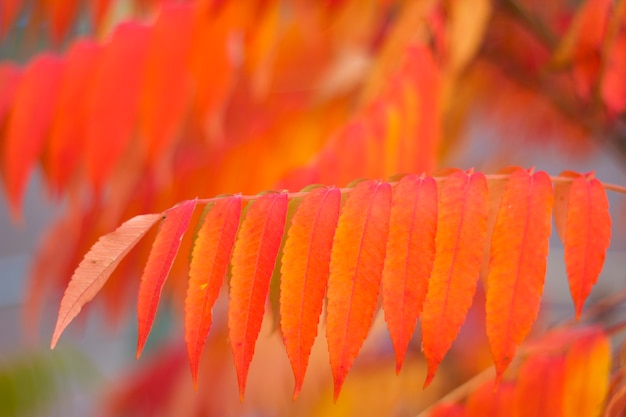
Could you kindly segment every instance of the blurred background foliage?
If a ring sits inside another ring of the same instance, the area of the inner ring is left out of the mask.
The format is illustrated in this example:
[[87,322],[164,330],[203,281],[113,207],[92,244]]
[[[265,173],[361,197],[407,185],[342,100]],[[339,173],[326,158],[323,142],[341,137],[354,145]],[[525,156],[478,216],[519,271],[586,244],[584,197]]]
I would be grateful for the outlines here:
[[[411,416],[492,363],[484,332],[482,303],[478,301],[431,388],[420,391],[425,368],[417,335],[411,343],[406,364],[398,377],[393,371],[393,351],[380,316],[336,405],[332,405],[330,370],[323,340],[316,342],[301,397],[291,402],[292,376],[280,339],[267,316],[251,369],[246,399],[241,405],[225,329],[226,297],[223,293],[214,311],[215,323],[208,340],[198,391],[193,390],[182,341],[180,313],[187,281],[187,257],[176,263],[165,290],[170,304],[161,310],[145,359],[136,364],[129,361],[137,331],[130,315],[149,244],[141,245],[120,267],[83,320],[81,337],[74,328],[63,339],[73,347],[49,355],[33,347],[47,345],[60,296],[77,264],[96,239],[135,214],[161,211],[184,199],[239,192],[253,194],[269,189],[298,189],[314,182],[344,186],[358,177],[383,178],[402,172],[430,172],[449,166],[493,172],[508,165],[536,166],[555,174],[564,169],[595,171],[600,179],[625,184],[626,31],[624,1],[450,0],[262,0],[245,2],[213,0],[3,0],[0,5],[0,170],[5,191],[0,214],[1,343],[0,404],[0,415],[386,415]],[[553,239],[544,307],[537,333],[572,315],[558,241]],[[624,285],[623,269],[619,261],[624,245],[623,203],[611,199],[614,222],[613,250],[592,301]],[[191,241],[185,238],[181,254],[189,252]],[[603,320],[615,320],[612,309]]]

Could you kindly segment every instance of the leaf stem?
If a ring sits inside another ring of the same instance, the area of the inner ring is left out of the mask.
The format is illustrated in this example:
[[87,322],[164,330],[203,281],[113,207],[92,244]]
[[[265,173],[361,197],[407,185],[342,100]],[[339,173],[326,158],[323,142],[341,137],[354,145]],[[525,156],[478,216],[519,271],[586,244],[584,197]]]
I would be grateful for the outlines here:
[[[603,187],[607,190],[623,194],[626,194],[626,186],[608,183],[602,183]],[[287,193],[288,199],[301,198],[309,194],[310,191],[289,192],[286,190],[282,190],[281,193]],[[198,199],[197,204],[211,204],[229,196],[222,195],[218,197]],[[511,174],[493,174],[489,175],[485,175],[486,179],[491,181],[500,180],[505,180],[509,178]],[[552,182],[560,182],[560,183],[573,181],[574,177],[550,176]],[[252,195],[250,196],[241,196],[243,201],[254,201],[262,195]],[[354,187],[343,187],[338,189],[343,195],[352,191]],[[444,181],[448,176],[434,176],[433,179],[438,182]],[[398,181],[389,182],[392,186],[396,185]],[[331,188],[335,186],[330,186]]]

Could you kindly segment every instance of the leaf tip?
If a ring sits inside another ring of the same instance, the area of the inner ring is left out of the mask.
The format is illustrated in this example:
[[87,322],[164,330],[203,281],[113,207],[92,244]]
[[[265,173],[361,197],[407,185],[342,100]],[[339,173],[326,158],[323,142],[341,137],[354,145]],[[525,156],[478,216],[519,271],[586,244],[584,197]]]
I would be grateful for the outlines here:
[[340,394],[343,383],[343,381],[335,381],[333,397],[333,402],[335,405],[337,401]]
[[399,374],[402,368],[404,359],[404,354],[402,354],[396,353],[396,375],[400,375]]
[[56,346],[59,339],[64,329],[64,326],[60,326],[57,322],[51,341],[50,348],[52,351]]
[[136,354],[136,359],[138,359],[140,358],[144,348],[146,342],[146,338],[144,336],[140,335],[138,339]]
[[433,369],[429,364],[427,375],[425,381],[423,385],[423,389],[426,389],[431,383],[435,375],[436,371],[436,367]]
[[295,386],[294,388],[293,396],[292,398],[294,402],[298,397],[300,393],[301,389],[301,382],[299,381],[297,381]]

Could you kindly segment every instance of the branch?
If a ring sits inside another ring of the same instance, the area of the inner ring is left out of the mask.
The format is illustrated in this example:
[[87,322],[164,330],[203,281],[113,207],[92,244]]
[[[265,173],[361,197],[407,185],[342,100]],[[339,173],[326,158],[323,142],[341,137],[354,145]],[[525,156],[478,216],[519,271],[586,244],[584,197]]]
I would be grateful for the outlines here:
[[551,51],[555,49],[558,43],[558,39],[546,25],[538,18],[525,9],[525,7],[516,0],[501,0],[500,4],[505,11],[526,28]]

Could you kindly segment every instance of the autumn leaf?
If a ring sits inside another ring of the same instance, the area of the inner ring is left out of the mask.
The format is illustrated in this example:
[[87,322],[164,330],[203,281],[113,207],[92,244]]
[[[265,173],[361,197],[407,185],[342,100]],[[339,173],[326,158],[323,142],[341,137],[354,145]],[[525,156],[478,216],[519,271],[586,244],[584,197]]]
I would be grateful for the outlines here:
[[340,190],[336,188],[319,188],[307,194],[303,199],[294,215],[283,251],[281,272],[280,307],[281,329],[286,349],[293,369],[295,380],[294,399],[299,394],[313,343],[317,334],[318,324],[327,285],[332,244],[338,219],[341,200]]
[[232,266],[230,285],[230,299],[228,315],[229,336],[237,373],[240,396],[243,400],[249,367],[253,356],[256,342],[262,323],[269,286],[277,255],[284,231],[288,201],[287,193],[269,193],[258,198],[247,211],[239,232],[231,260]]
[[587,416],[592,417],[601,416],[608,391],[609,377],[611,366],[611,346],[607,336],[601,329],[593,328],[584,336],[575,341],[570,347],[565,360],[565,379],[563,391],[563,417]]
[[179,136],[180,123],[187,107],[191,81],[183,62],[188,58],[191,41],[192,27],[192,9],[188,5],[174,4],[165,5],[161,10],[155,21],[147,42],[145,64],[142,72],[139,105],[138,124],[149,161],[156,166],[159,161],[170,159],[162,156],[171,147],[173,140]]
[[[515,383],[509,382],[504,382],[495,387],[494,381],[488,381],[471,393],[466,402],[466,417],[507,417],[511,415],[512,408],[511,405],[514,399],[516,388]],[[536,416],[533,414],[526,414],[531,415]]]
[[436,248],[434,262],[422,315],[423,352],[428,362],[428,372],[424,386],[431,382],[438,366],[456,337],[465,318],[473,299],[479,274],[486,233],[488,209],[488,193],[486,177],[481,173],[467,173],[457,170],[447,177],[439,188],[438,227],[435,240]]
[[328,282],[328,298],[326,334],[334,383],[334,398],[337,399],[346,376],[369,331],[376,307],[384,262],[391,204],[391,188],[389,184],[372,181],[362,181],[352,190],[342,210],[335,234],[330,263],[330,274]]
[[535,354],[526,359],[518,370],[516,392],[512,405],[513,415],[516,417],[529,416],[544,417],[563,416],[563,396],[565,372],[565,361],[563,357],[558,355],[550,355]]
[[519,169],[510,175],[502,195],[491,241],[491,254],[489,266],[486,308],[487,333],[499,380],[513,358],[517,347],[525,338],[537,316],[543,290],[550,232],[553,199],[551,178],[543,171],[532,174],[525,170]]
[[435,253],[435,235],[437,227],[437,182],[431,177],[419,177],[410,175],[402,178],[394,189],[389,232],[382,281],[382,305],[396,355],[396,372],[400,371],[408,344],[411,338],[427,292]]
[[51,349],[55,346],[62,332],[78,313],[84,305],[94,297],[106,282],[110,275],[128,253],[161,217],[161,214],[147,214],[134,217],[123,224],[113,232],[101,237],[85,256],[73,275],[62,299],[56,324],[51,343]]
[[[85,153],[88,175],[95,190],[99,192],[111,174],[128,145],[134,130],[133,124],[138,107],[140,82],[149,30],[144,26],[133,21],[118,26],[107,44],[103,47],[94,75],[86,106],[86,148]],[[135,65],[123,65],[131,61]]]
[[603,186],[597,179],[593,178],[593,173],[586,176],[576,175],[571,182],[558,183],[555,188],[555,193],[558,197],[555,203],[555,222],[558,226],[558,231],[564,244],[565,261],[571,295],[574,302],[577,320],[579,318],[585,301],[598,279],[603,266],[607,250],[610,244],[611,230],[611,222],[607,197]]
[[137,308],[138,324],[138,334],[137,357],[141,355],[152,326],[160,298],[162,289],[173,263],[181,243],[182,238],[188,227],[197,200],[188,200],[170,209],[163,213],[164,218],[157,236],[152,246],[140,283]]
[[240,195],[222,199],[210,207],[208,212],[203,221],[194,244],[190,265],[188,289],[185,301],[185,339],[187,346],[193,381],[197,387],[197,375],[200,358],[212,321],[212,308],[218,296],[227,269],[239,224],[242,206],[242,200]]
[[81,140],[84,136],[86,131],[86,119],[87,115],[85,107],[87,100],[84,92],[90,88],[93,77],[93,73],[101,53],[101,46],[92,41],[86,40],[79,40],[72,45],[66,54],[64,74],[60,82],[60,90],[55,117],[50,130],[50,136],[45,155],[49,172],[48,177],[54,191],[58,194],[66,187],[71,176],[85,151],[85,142]]
[[[9,203],[14,216],[19,217],[21,201],[29,178],[45,145],[46,134],[53,120],[56,101],[59,91],[59,84],[64,68],[63,61],[57,56],[50,54],[42,54],[30,63],[21,76],[20,82],[15,93],[13,106],[7,121],[5,144],[2,154],[6,185]],[[46,99],[42,100],[43,95]]]

